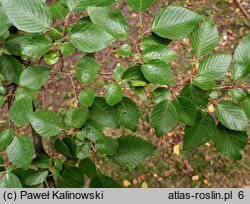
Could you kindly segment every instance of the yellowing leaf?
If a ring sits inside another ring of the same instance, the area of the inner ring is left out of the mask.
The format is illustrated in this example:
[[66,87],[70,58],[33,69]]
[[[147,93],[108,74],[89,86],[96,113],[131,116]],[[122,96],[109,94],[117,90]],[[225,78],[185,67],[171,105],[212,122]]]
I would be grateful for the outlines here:
[[213,113],[215,112],[215,108],[213,104],[210,104],[208,107],[208,112]]
[[145,181],[144,181],[141,186],[141,188],[148,188],[148,183]]
[[208,185],[209,181],[208,183],[208,180],[204,179],[203,182],[204,184]]
[[175,145],[173,149],[173,153],[179,156],[180,154],[180,145],[178,144],[176,145]]
[[199,180],[199,176],[198,175],[194,175],[193,177],[192,175],[192,181],[198,181]]
[[124,180],[123,182],[123,186],[126,187],[127,187],[131,186],[131,182],[127,180]]

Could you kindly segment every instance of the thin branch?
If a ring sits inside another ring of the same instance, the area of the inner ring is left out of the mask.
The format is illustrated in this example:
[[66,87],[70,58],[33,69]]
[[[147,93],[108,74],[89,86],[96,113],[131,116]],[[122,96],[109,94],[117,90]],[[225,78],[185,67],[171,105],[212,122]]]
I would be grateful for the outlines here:
[[70,79],[73,89],[74,96],[75,100],[75,107],[78,107],[78,102],[79,104],[76,91],[76,87],[73,79],[70,74],[69,76],[68,74],[68,76]]
[[238,6],[246,17],[247,17],[250,22],[250,16],[246,10],[241,3],[240,0],[235,0]]

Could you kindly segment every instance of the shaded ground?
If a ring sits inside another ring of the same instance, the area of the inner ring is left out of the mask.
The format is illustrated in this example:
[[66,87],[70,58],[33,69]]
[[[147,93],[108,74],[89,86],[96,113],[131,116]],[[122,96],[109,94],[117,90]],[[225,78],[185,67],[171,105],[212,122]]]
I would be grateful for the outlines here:
[[[236,161],[225,158],[216,152],[211,144],[196,149],[192,151],[182,152],[181,148],[183,135],[183,127],[178,128],[161,139],[157,139],[148,123],[142,121],[146,121],[149,105],[144,102],[132,93],[125,90],[130,97],[135,97],[142,108],[144,114],[137,133],[139,135],[158,146],[158,148],[154,155],[146,160],[143,164],[132,170],[122,169],[105,158],[99,158],[99,165],[102,172],[111,176],[121,183],[125,180],[129,181],[132,187],[218,187],[239,187],[250,186],[250,149],[249,147],[245,156],[241,161]],[[149,29],[153,15],[166,5],[181,5],[212,18],[217,25],[221,35],[221,40],[217,50],[220,52],[226,52],[233,53],[235,47],[245,34],[250,33],[249,22],[242,13],[238,7],[233,1],[219,0],[212,1],[208,0],[194,1],[182,0],[176,1],[157,0],[155,4],[144,13],[142,15],[144,31]],[[118,46],[125,42],[134,43],[138,35],[139,15],[130,9],[123,1],[119,1],[119,7],[127,18],[131,27],[130,38],[124,40],[124,42],[117,42],[112,46],[97,54],[98,59],[102,67],[102,72],[109,73],[116,67],[119,62],[129,63],[129,59],[123,59],[118,56],[117,51]],[[73,94],[70,80],[64,76],[52,76],[45,88],[46,107],[56,110],[64,110],[68,107],[73,105]],[[171,45],[173,49],[180,53],[180,57],[173,62],[171,67],[177,76],[176,78],[177,82],[182,82],[190,74],[195,62],[192,50],[189,45],[189,41],[185,38],[182,42],[173,42]],[[103,87],[110,79],[102,75],[97,78],[91,87],[98,91],[98,95],[102,95]],[[65,72],[69,72],[74,69],[79,59],[82,55],[76,54],[72,57],[65,58]],[[106,130],[106,134],[114,136],[130,132],[125,130],[113,131],[115,130]],[[84,87],[75,80],[77,91],[78,93]],[[244,1],[244,7],[250,10],[250,1]],[[174,146],[177,150],[180,145],[180,154],[174,154],[173,150]],[[37,106],[41,105],[38,99]]]

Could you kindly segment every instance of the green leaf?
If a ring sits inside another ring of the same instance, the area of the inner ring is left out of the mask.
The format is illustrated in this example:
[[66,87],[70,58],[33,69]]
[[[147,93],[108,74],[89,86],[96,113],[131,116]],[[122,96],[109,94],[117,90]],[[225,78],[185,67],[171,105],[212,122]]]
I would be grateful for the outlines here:
[[30,98],[21,98],[13,103],[10,108],[10,112],[9,116],[11,120],[12,121],[18,126],[23,126],[30,122],[29,121],[27,116],[28,114],[33,112],[32,102]]
[[5,98],[4,100],[4,96],[0,96],[0,110],[4,104]]
[[53,65],[57,63],[59,61],[60,57],[58,52],[54,51],[50,51],[44,55],[44,60],[47,65]]
[[50,69],[49,69],[45,67],[36,66],[33,66],[26,68],[22,73],[20,77],[20,86],[29,90],[39,90],[45,83],[48,80],[50,72]]
[[98,62],[96,60],[94,55],[90,54],[89,54],[80,59],[79,63],[78,61],[77,73],[77,77],[79,81],[85,84],[87,84],[93,80],[97,75],[100,69]]
[[155,16],[153,22],[152,28],[155,33],[160,36],[165,38],[172,39],[181,39],[187,36],[194,28],[203,18],[203,17],[196,13],[192,11],[182,7],[172,6],[170,6],[163,9],[157,14]]
[[151,96],[151,100],[156,104],[160,103],[162,101],[167,100],[171,98],[171,93],[167,88],[161,87],[156,88],[154,91],[153,91]]
[[0,5],[0,20],[1,18],[0,25],[0,29],[1,27],[0,32],[0,36],[2,36],[6,34],[8,32],[10,24],[8,17],[6,14],[6,13],[2,7]]
[[129,168],[133,168],[140,164],[147,157],[153,154],[154,150],[156,149],[155,147],[144,140],[140,138],[133,135],[125,135],[127,136],[122,136],[117,139],[117,141],[119,144],[118,150],[116,151],[115,155],[109,157],[118,164],[123,167]]
[[158,60],[153,60],[146,63],[141,66],[141,69],[145,77],[149,82],[157,84],[165,84],[174,85],[175,83],[173,74],[169,66],[165,62]]
[[139,119],[141,115],[139,108],[134,101],[133,101],[128,98],[124,97],[120,103],[115,106],[115,114],[114,116],[117,123],[121,126],[125,128],[129,129],[134,132],[137,130]]
[[76,150],[77,146],[74,139],[76,138],[73,139],[73,137],[64,137],[62,140],[66,145],[68,148],[71,155],[75,158],[76,156]]
[[81,128],[86,122],[88,118],[88,112],[89,114],[88,108],[83,107],[79,109],[73,109],[66,111],[63,117],[63,123],[64,127],[69,128]]
[[32,57],[35,59],[40,57],[47,53],[49,51],[50,51],[52,45],[51,40],[43,35],[35,35],[31,38],[27,40],[29,41],[27,43],[24,47],[22,51],[22,55],[23,55],[27,56]]
[[136,65],[131,67],[130,67],[126,70],[125,71],[122,76],[122,79],[127,82],[128,82],[133,86],[146,86],[148,82],[146,78],[145,78],[141,69],[141,65]]
[[50,26],[52,22],[49,11],[46,5],[43,1],[25,0],[0,0],[0,2],[4,8],[4,9],[10,20],[14,25],[17,28],[26,32],[34,33],[41,32],[45,30]]
[[90,107],[93,103],[95,99],[95,94],[93,90],[89,88],[85,88],[84,90],[79,93],[79,97],[78,98],[81,105],[88,107]]
[[118,39],[120,39],[124,38],[127,34],[129,30],[128,22],[126,20],[119,10],[115,10],[111,8],[107,7],[88,7],[87,10],[92,22],[97,25],[104,29],[106,31],[113,36]]
[[23,168],[28,168],[32,161],[34,153],[34,148],[33,143],[31,137],[24,135],[16,135],[18,136],[14,137],[10,145],[7,147],[6,152],[10,162],[18,167]]
[[35,91],[31,91],[27,90],[24,88],[20,88],[16,91],[16,95],[15,99],[18,100],[22,98],[29,98],[31,100],[35,100],[37,96],[36,97],[36,93]]
[[100,7],[104,6],[108,6],[116,2],[116,0],[66,0],[67,2],[67,4],[71,11],[80,12],[84,11],[85,9],[85,7],[94,6],[100,6]]
[[61,2],[56,2],[52,4],[51,4],[49,8],[52,18],[63,18],[67,16],[68,10]]
[[22,188],[22,186],[21,182],[17,176],[13,173],[10,173],[10,172],[6,174],[5,175],[0,182],[0,188]]
[[203,59],[198,68],[199,74],[207,78],[207,81],[216,80],[217,80],[224,76],[225,74],[228,70],[231,63],[231,56],[228,54],[215,54]]
[[8,80],[13,82],[17,84],[19,83],[19,79],[22,72],[22,66],[20,62],[15,58],[9,55],[5,55],[5,54],[1,56],[0,57],[0,74],[2,74],[4,76],[5,80]]
[[85,137],[86,138],[94,142],[95,142],[99,139],[103,137],[104,137],[103,134],[103,128],[100,124],[95,121],[88,121],[82,128],[82,133]]
[[248,136],[246,132],[239,132],[231,130],[230,130],[219,124],[217,128],[216,134],[214,135],[213,140],[215,148],[221,153],[226,156],[235,159],[241,159],[244,153],[244,147],[246,146],[248,138]]
[[162,61],[163,61],[168,64],[172,62],[177,56],[178,58],[178,54],[169,48],[165,46],[161,45],[153,45],[144,50],[143,55],[143,61],[146,62],[150,61],[151,60],[158,59]]
[[79,167],[83,173],[89,177],[91,179],[93,179],[97,174],[97,170],[95,164],[88,158],[81,160],[79,164]]
[[40,170],[37,171],[33,170],[29,169],[31,170],[26,171],[23,175],[22,173],[22,179],[21,177],[22,183],[23,183],[28,186],[33,186],[43,183],[46,179],[48,175],[48,171]]
[[123,44],[118,50],[118,54],[121,56],[126,57],[130,56],[132,53],[132,49],[131,45],[127,44]]
[[76,155],[77,153],[77,158],[82,159],[84,159],[88,157],[91,151],[91,148],[89,144],[87,143],[79,146],[77,146]]
[[216,86],[216,84],[214,80],[211,80],[210,82],[210,78],[206,76],[200,75],[202,76],[198,76],[194,78],[193,77],[192,84],[193,84],[200,88],[204,90],[209,90]]
[[50,157],[46,156],[39,156],[37,157],[33,160],[31,164],[34,166],[35,166],[42,169],[47,169],[51,167],[52,165],[52,159]]
[[120,102],[122,100],[123,96],[123,91],[121,87],[118,83],[114,82],[115,83],[111,83],[106,86],[105,89],[104,97],[108,105],[113,106]]
[[192,126],[186,126],[184,136],[183,149],[185,150],[189,150],[201,145],[202,145],[209,141],[214,135],[216,130],[216,126],[215,121],[212,116],[208,113],[199,113],[197,116],[195,124]]
[[72,158],[72,156],[67,146],[62,140],[58,139],[54,142],[54,147],[57,152],[65,156],[65,157]]
[[38,134],[44,137],[51,137],[56,135],[60,132],[62,131],[62,125],[60,120],[57,115],[53,112],[49,110],[41,110],[28,114],[28,118],[34,129]]
[[81,51],[90,53],[99,51],[103,49],[112,44],[115,40],[115,38],[102,28],[89,22],[82,25],[81,25],[79,29],[76,29],[70,32],[70,42],[73,46]]
[[199,25],[195,27],[195,28],[190,34],[190,42],[193,49],[196,55],[199,56],[207,54],[211,52],[216,46],[220,39],[219,36],[217,29],[213,22],[206,20]]
[[173,101],[168,100],[164,100],[156,105],[151,114],[150,119],[152,125],[155,130],[157,138],[163,135],[169,131],[176,125],[178,118],[178,116],[177,111],[173,102]]
[[141,12],[145,10],[152,5],[155,1],[156,0],[125,0],[128,5],[132,8],[139,12]]
[[63,36],[63,29],[59,26],[55,26],[54,29],[50,29],[49,34],[50,38],[53,40],[61,40]]
[[180,94],[180,96],[183,96],[188,98],[191,99],[196,106],[197,108],[205,110],[207,109],[207,107],[209,99],[209,95],[204,91],[196,86],[192,84],[187,84],[182,90]]
[[68,55],[69,55],[76,49],[68,42],[66,42],[62,44],[61,51],[62,54],[67,56]]
[[182,96],[178,96],[173,102],[173,103],[175,106],[178,116],[178,121],[190,126],[192,126],[195,124],[196,116],[196,109],[195,105],[192,100],[191,100],[188,98]]
[[14,134],[13,130],[9,129],[7,129],[3,131],[0,133],[0,151],[7,147],[12,140]]
[[111,178],[107,176],[99,174],[97,174],[91,181],[89,187],[92,188],[121,188],[120,184],[119,184]]
[[250,118],[250,95],[248,94],[246,98],[242,103],[243,108],[249,120]]
[[241,102],[245,100],[247,96],[246,92],[240,88],[234,88],[236,89],[232,89],[230,92],[232,99],[237,102]]
[[169,39],[163,38],[159,36],[154,33],[151,34],[151,35],[143,37],[142,42],[142,44],[141,45],[143,50],[147,49],[152,46],[163,46],[165,47],[170,44],[171,40]]
[[115,120],[114,115],[114,108],[108,105],[105,100],[104,98],[96,97],[93,104],[90,109],[90,117],[91,119],[96,121],[104,127],[118,128],[118,125]]
[[119,143],[114,139],[110,137],[104,137],[102,138],[97,140],[95,147],[96,147],[97,152],[101,153],[102,154],[110,155],[114,155],[116,152],[119,146]]
[[232,69],[232,75],[235,80],[240,80],[244,78],[249,74],[250,74],[250,35],[247,35],[240,43],[236,48],[234,56],[234,63],[235,63]]
[[246,115],[243,109],[239,106],[231,102],[227,101],[222,101],[218,103],[216,103],[215,110],[216,108],[216,113],[220,121],[223,125],[229,129],[239,131],[248,131],[248,120]]

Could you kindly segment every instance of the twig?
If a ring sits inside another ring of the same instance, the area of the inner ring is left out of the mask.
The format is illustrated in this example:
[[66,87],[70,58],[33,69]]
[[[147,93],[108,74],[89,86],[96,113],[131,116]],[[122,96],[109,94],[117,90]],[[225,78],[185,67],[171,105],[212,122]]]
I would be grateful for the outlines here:
[[78,100],[76,91],[76,87],[73,79],[71,76],[72,75],[67,75],[70,79],[73,89],[74,96],[75,100],[75,107],[78,107]]
[[250,16],[246,10],[241,3],[240,0],[235,0],[238,6],[246,17],[247,17],[250,22]]

